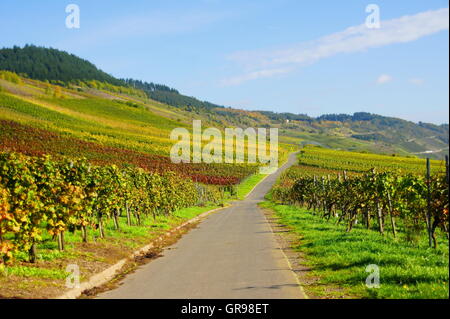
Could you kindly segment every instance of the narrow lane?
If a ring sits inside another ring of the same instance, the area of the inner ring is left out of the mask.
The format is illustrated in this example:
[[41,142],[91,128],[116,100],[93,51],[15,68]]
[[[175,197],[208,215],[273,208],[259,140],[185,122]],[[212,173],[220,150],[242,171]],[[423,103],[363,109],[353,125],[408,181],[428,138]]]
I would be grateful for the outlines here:
[[172,246],[165,249],[162,257],[142,266],[125,278],[117,289],[100,294],[97,298],[156,298],[161,299],[170,298],[197,299],[220,298],[269,298],[304,298],[301,288],[274,236],[269,225],[257,203],[264,200],[264,196],[270,189],[281,172],[296,161],[296,154],[291,154],[289,161],[275,173],[267,177],[257,185],[245,200],[236,202],[230,207],[212,214]]

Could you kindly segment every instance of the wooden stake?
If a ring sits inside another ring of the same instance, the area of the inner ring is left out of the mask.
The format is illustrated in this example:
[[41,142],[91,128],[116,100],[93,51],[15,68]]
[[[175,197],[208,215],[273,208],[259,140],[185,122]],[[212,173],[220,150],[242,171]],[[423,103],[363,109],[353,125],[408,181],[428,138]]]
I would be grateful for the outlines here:
[[431,202],[430,181],[430,160],[428,157],[426,160],[426,174],[427,194],[427,218],[426,218],[429,243],[430,248],[433,244],[432,230],[431,209]]
[[394,238],[396,238],[396,229],[395,220],[393,214],[393,208],[391,198],[389,191],[387,193],[388,201],[390,216],[391,224]]
[[384,230],[382,214],[382,208],[380,204],[378,198],[376,201],[377,211],[379,227],[379,230],[381,234],[384,234]]
[[86,243],[88,241],[87,236],[87,230],[86,226],[82,225],[84,226],[81,226],[82,236],[82,242]]
[[101,239],[105,238],[105,236],[103,226],[102,219],[100,216],[98,220],[99,228],[100,238],[103,238]]
[[31,246],[30,250],[29,251],[29,259],[30,263],[35,263],[37,258],[36,248],[36,244],[34,242]]
[[128,202],[126,202],[126,209],[127,221],[127,225],[130,226],[131,226],[131,216],[128,204]]
[[118,230],[120,229],[118,219],[119,212],[117,208],[115,210],[114,208],[113,214],[113,218],[115,229]]
[[62,231],[57,234],[58,246],[59,251],[64,251],[64,240],[63,233]]

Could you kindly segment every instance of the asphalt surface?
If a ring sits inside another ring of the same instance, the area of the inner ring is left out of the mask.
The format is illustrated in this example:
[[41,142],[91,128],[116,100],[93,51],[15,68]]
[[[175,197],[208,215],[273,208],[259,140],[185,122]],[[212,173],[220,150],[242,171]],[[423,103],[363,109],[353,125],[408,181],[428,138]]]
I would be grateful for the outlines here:
[[162,256],[139,268],[133,273],[125,277],[117,289],[100,294],[97,298],[127,299],[131,298],[182,299],[208,299],[212,298],[227,299],[279,299],[305,298],[297,279],[278,244],[262,211],[258,208],[257,203],[264,200],[264,195],[269,191],[281,172],[289,166],[295,163],[296,155],[292,154],[287,163],[275,173],[267,177],[255,187],[245,200],[236,202],[230,207],[211,214],[195,228],[185,235],[175,244],[165,249]]

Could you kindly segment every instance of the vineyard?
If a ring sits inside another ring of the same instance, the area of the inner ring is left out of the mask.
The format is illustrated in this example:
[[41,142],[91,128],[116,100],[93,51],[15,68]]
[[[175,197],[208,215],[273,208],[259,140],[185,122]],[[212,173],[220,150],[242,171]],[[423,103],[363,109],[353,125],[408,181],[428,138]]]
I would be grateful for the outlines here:
[[345,174],[333,178],[299,177],[290,188],[275,188],[273,192],[273,198],[286,203],[304,206],[315,212],[320,212],[321,216],[328,220],[332,217],[336,218],[338,223],[345,222],[347,226],[347,231],[351,231],[353,227],[358,221],[364,224],[367,229],[373,228],[372,223],[376,224],[378,231],[383,234],[388,220],[394,239],[397,235],[397,221],[399,220],[408,234],[426,229],[430,240],[430,245],[437,247],[436,230],[440,229],[448,237],[448,183],[446,174],[434,175],[428,179],[412,175],[400,175],[386,172],[378,173],[374,170],[362,176],[349,177]]
[[[424,174],[425,160],[414,157],[405,157],[381,155],[365,153],[347,152],[340,150],[334,150],[316,147],[310,145],[302,149],[298,164],[338,171],[346,170],[352,172],[365,172],[375,167],[379,172],[396,171],[400,174],[405,173]],[[442,161],[435,160],[431,160],[431,173],[438,172],[442,172],[445,168]]]
[[220,201],[222,194],[215,188],[198,184],[169,172],[163,174],[149,173],[139,168],[119,168],[115,165],[105,166],[95,166],[82,159],[68,159],[56,161],[49,156],[31,157],[16,153],[0,153],[0,253],[0,261],[8,262],[16,251],[27,251],[31,262],[36,262],[36,246],[41,241],[44,230],[58,241],[59,250],[64,250],[64,233],[80,231],[84,242],[87,242],[89,230],[98,233],[99,239],[104,237],[104,220],[112,220],[116,229],[120,228],[118,217],[123,215],[127,217],[128,227],[132,224],[140,225],[142,219],[151,216],[155,219],[158,215],[168,215],[180,208]]
[[[388,226],[394,238],[397,236],[399,226],[409,239],[426,229],[430,246],[437,247],[436,230],[440,230],[448,239],[449,233],[448,204],[448,172],[440,161],[429,162],[428,175],[424,160],[405,158],[391,158],[387,156],[334,151],[308,146],[299,156],[299,165],[294,166],[284,173],[279,183],[272,191],[273,199],[286,203],[303,206],[321,215],[325,220],[336,219],[336,223],[346,223],[346,231],[351,231],[355,224],[362,223],[368,229],[375,227],[382,235]],[[338,170],[339,164],[343,167]],[[351,169],[349,174],[346,169]]]
[[[170,149],[175,142],[169,139],[172,128],[188,128],[189,121],[186,112],[173,112],[170,107],[164,108],[150,100],[143,100],[137,96],[117,95],[113,92],[99,90],[86,92],[62,87],[28,79],[23,79],[13,73],[3,72],[0,85],[6,88],[0,95],[0,151],[23,153],[32,156],[49,154],[55,157],[85,157],[94,164],[99,165],[114,164],[118,166],[129,165],[140,167],[148,171],[160,173],[168,171],[173,171],[196,182],[218,185],[236,185],[259,169],[256,165],[235,164],[201,164],[188,163],[179,165],[172,163],[169,157]],[[280,161],[295,147],[287,144],[280,144]]]
[[[37,249],[47,245],[49,235],[53,242],[57,242],[59,252],[65,249],[65,238],[73,238],[72,234],[80,234],[83,243],[90,238],[105,238],[105,229],[112,224],[115,230],[133,225],[137,227],[150,217],[155,220],[186,207],[201,207],[222,205],[225,197],[243,197],[241,184],[248,190],[262,177],[257,174],[259,168],[257,164],[172,163],[169,154],[174,141],[170,140],[170,131],[178,127],[189,128],[194,114],[147,99],[143,91],[122,87],[118,87],[95,81],[70,85],[37,81],[6,71],[0,71],[0,181],[1,207],[0,223],[1,262],[13,261],[11,257],[28,254],[27,261],[39,260]],[[295,149],[294,145],[280,144],[279,161],[285,161],[288,153]],[[206,124],[211,123],[208,116],[198,115]]]
[[[299,152],[298,163],[283,173],[271,192],[272,204],[288,212],[287,224],[306,229],[313,219],[315,238],[305,246],[321,241],[328,256],[326,267],[336,267],[339,256],[333,255],[334,241],[343,240],[341,255],[345,255],[353,240],[365,248],[361,254],[376,252],[377,256],[365,259],[378,261],[388,254],[374,246],[387,247],[393,252],[411,250],[420,260],[412,276],[402,275],[401,283],[409,280],[419,282],[430,259],[439,270],[430,282],[439,282],[441,295],[448,294],[448,287],[440,287],[449,280],[441,270],[449,265],[443,259],[449,238],[448,199],[448,168],[443,161],[365,153],[347,152],[339,149],[355,149],[391,153],[410,154],[401,148],[391,147],[324,134],[321,128],[333,122],[314,122],[312,133],[301,119],[296,125],[276,115],[271,121],[266,113],[239,111],[224,108],[201,110],[188,105],[175,107],[150,100],[143,90],[96,81],[60,82],[37,81],[8,71],[0,71],[0,287],[0,296],[16,296],[17,291],[15,280],[22,284],[25,277],[34,277],[27,297],[33,296],[42,278],[48,279],[47,285],[56,284],[50,279],[58,278],[60,287],[67,274],[63,270],[64,264],[82,264],[84,276],[92,275],[127,256],[137,248],[152,242],[156,237],[205,211],[222,206],[229,199],[242,199],[262,177],[257,164],[172,163],[169,154],[174,142],[170,138],[171,129],[179,128],[190,130],[193,119],[201,119],[205,126],[216,126],[221,130],[229,126],[278,127],[282,133],[279,146],[279,163],[285,162],[289,153],[297,151],[299,142],[319,138],[320,145],[330,145],[338,150],[308,145]],[[416,247],[426,248],[426,255],[417,254]],[[339,267],[345,268],[352,263],[345,259]],[[325,237],[318,229],[330,229]],[[89,269],[94,264],[102,264],[98,269]],[[4,269],[8,269],[9,275],[3,276]],[[47,288],[48,297],[55,295]],[[109,254],[117,254],[107,262]]]
[[[302,253],[314,279],[307,279],[313,283],[306,286],[307,291],[314,296],[323,296],[327,298],[337,298],[331,291],[335,291],[339,299],[344,294],[351,296],[369,298],[448,298],[448,245],[449,241],[448,190],[448,169],[443,161],[429,161],[429,170],[426,160],[330,150],[307,145],[298,155],[298,163],[283,173],[269,195],[270,200],[262,205],[275,212],[280,224],[285,225],[296,239],[293,248]],[[368,289],[364,283],[367,276],[366,267],[369,263],[379,266],[381,276],[379,289]]]

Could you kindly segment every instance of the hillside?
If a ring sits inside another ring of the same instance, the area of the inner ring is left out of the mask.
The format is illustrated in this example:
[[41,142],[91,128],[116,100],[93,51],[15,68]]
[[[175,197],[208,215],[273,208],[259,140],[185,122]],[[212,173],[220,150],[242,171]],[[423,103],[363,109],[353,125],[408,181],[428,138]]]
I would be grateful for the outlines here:
[[67,52],[28,45],[22,48],[18,47],[0,49],[0,70],[6,70],[14,72],[18,74],[24,74],[33,79],[64,82],[76,80],[96,80],[110,83],[118,86],[123,83],[110,75],[98,69],[91,63]]
[[[401,119],[360,112],[353,115],[323,115],[311,121],[290,121],[301,128],[305,126],[311,129],[309,132],[318,135],[332,136],[336,138],[347,138],[353,141],[354,146],[360,143],[370,143],[372,152],[389,153],[388,149],[390,148],[403,155],[409,154],[421,157],[430,157],[438,159],[442,159],[444,155],[448,154],[449,132],[449,128],[448,124],[437,125],[419,122],[418,124]],[[307,138],[307,131],[297,136]],[[345,147],[336,146],[340,149]],[[322,140],[315,138],[320,142]],[[324,144],[327,145],[326,140]]]
[[[297,144],[313,143],[329,148],[389,154],[394,154],[442,159],[448,153],[449,133],[448,124],[437,125],[426,123],[416,123],[396,118],[361,112],[352,115],[340,114],[329,114],[314,118],[304,114],[280,113],[265,111],[247,111],[225,107],[184,95],[177,90],[161,84],[149,83],[132,79],[118,79],[100,70],[89,62],[63,51],[33,46],[25,46],[24,48],[0,49],[0,70],[8,70],[22,75],[25,86],[18,86],[2,79],[0,84],[3,89],[17,98],[33,102],[44,91],[53,91],[46,88],[48,82],[64,87],[64,99],[50,101],[56,105],[71,108],[71,112],[93,112],[92,105],[105,116],[112,116],[108,112],[110,105],[120,105],[127,110],[120,113],[119,117],[124,116],[124,121],[128,122],[128,112],[132,113],[130,105],[140,110],[145,109],[163,118],[152,123],[163,123],[161,127],[165,134],[157,133],[158,137],[164,140],[161,145],[166,153],[169,145],[167,129],[178,123],[190,124],[193,118],[201,119],[208,124],[220,127],[236,126],[245,127],[278,127],[280,131],[280,141],[284,143]],[[132,148],[142,150],[142,139],[138,138],[139,142],[133,144]],[[91,98],[103,100],[90,103]],[[93,136],[97,137],[104,133],[96,132]],[[106,134],[105,140],[111,139],[111,135]],[[41,102],[49,103],[48,97]],[[122,146],[120,140],[113,142]],[[147,150],[155,154],[155,149]],[[175,122],[166,123],[168,119]]]
[[50,154],[56,157],[66,156],[71,157],[85,157],[92,163],[102,165],[115,164],[119,166],[134,166],[143,168],[149,171],[163,172],[171,170],[199,182],[218,185],[229,184],[236,184],[256,170],[255,166],[224,164],[173,164],[168,156],[173,143],[170,139],[170,133],[173,128],[182,127],[189,128],[190,119],[180,112],[176,113],[169,107],[163,107],[152,100],[141,101],[139,97],[135,97],[88,88],[74,90],[34,80],[22,78],[16,83],[4,80],[0,72],[0,136],[0,151],[12,151],[32,155]]

